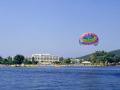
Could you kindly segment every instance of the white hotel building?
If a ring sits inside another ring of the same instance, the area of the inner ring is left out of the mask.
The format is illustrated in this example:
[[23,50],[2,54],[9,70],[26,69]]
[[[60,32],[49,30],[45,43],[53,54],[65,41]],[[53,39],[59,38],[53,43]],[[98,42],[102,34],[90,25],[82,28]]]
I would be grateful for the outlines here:
[[59,57],[58,56],[54,56],[49,54],[32,54],[32,58],[35,58],[33,59],[39,62],[39,64],[51,64],[52,62],[59,61]]

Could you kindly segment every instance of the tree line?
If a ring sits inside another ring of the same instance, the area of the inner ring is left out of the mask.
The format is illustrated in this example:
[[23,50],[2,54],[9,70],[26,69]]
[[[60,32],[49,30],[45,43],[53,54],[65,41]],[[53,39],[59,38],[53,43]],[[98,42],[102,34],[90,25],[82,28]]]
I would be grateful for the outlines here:
[[115,54],[103,51],[97,51],[91,55],[88,59],[88,61],[89,61],[94,65],[98,65],[96,64],[103,65],[116,65],[120,63],[120,56],[119,56]]
[[13,57],[10,56],[6,58],[2,58],[0,55],[0,64],[7,65],[12,65],[19,64],[17,65],[24,64],[37,64],[39,62],[34,60],[36,59],[32,58],[32,60],[30,60],[26,58],[22,55],[17,55]]
[[[96,52],[92,54],[87,58],[81,61],[81,59],[78,60],[80,60],[79,64],[81,64],[82,61],[90,61],[92,65],[105,65],[103,66],[110,65],[115,65],[120,64],[120,56],[115,54],[103,51],[96,51]],[[0,55],[0,64],[7,65],[11,65],[20,64],[18,65],[23,64],[38,64],[38,60],[37,62],[33,57],[31,60],[27,58],[26,58],[22,55],[17,55],[13,57],[8,56],[10,57],[4,58],[3,59]],[[71,59],[73,58],[65,58],[61,57],[60,56],[59,61],[56,61],[52,63],[54,64],[72,64],[72,63]]]
[[[104,51],[97,51],[95,52],[89,56],[87,56],[87,57],[83,59],[77,58],[73,58],[74,59],[79,59],[79,64],[82,64],[83,61],[90,61],[92,65],[99,65],[103,66],[112,65],[116,65],[120,64],[120,55],[118,55]],[[63,58],[62,56],[59,61],[55,62],[55,64],[74,64],[72,60],[72,58]]]

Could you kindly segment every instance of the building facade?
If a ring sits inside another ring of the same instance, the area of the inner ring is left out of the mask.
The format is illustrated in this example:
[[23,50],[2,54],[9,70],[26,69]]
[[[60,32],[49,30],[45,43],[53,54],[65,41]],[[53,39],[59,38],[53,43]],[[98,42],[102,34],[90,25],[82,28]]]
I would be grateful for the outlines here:
[[35,58],[33,59],[39,62],[39,64],[51,64],[52,62],[59,61],[59,57],[58,56],[54,56],[49,54],[32,54],[32,58]]

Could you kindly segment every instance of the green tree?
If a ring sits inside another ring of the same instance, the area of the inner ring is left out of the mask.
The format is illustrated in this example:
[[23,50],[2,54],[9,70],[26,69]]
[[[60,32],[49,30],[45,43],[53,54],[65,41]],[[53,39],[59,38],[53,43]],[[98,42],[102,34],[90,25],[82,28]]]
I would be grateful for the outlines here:
[[4,58],[6,59],[3,59],[3,64],[8,65],[9,65],[9,63],[8,59]]
[[91,55],[90,60],[92,63],[93,64],[105,64],[106,60],[106,57],[108,53],[104,51],[97,51]]
[[0,64],[3,64],[3,59],[0,55]]
[[60,57],[59,60],[61,62],[65,59],[62,57]]
[[61,64],[61,62],[60,61],[57,61],[53,62],[53,64]]
[[24,60],[25,59],[23,55],[16,55],[14,58],[14,62],[13,60],[14,64],[22,64]]
[[120,56],[115,56],[114,59],[115,59],[115,63],[119,63],[120,61]]
[[23,63],[26,64],[32,64],[32,61],[28,60],[29,59],[25,59]]
[[91,55],[90,60],[92,63],[93,64],[100,64],[107,65],[110,64],[108,65],[113,64],[118,64],[116,63],[120,62],[120,57],[115,55],[115,54],[104,52],[106,51],[97,51]]
[[38,64],[38,60],[37,62],[33,56],[32,58],[32,64]]
[[69,57],[68,59],[64,59],[64,63],[67,64],[71,64],[71,59]]
[[8,58],[7,56],[8,62],[8,64],[11,65],[13,64],[13,60],[11,56],[9,56]]

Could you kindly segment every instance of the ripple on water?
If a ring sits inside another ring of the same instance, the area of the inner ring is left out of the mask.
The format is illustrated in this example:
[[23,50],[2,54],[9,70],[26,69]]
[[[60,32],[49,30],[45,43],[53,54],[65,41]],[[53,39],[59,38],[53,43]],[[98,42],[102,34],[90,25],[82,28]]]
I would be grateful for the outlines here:
[[57,68],[53,67],[38,67],[34,68],[30,67],[31,68],[25,67],[13,67],[15,68],[10,67],[6,67],[2,68],[1,66],[0,71],[0,90],[119,90],[120,86],[120,68],[118,67],[61,67]]

